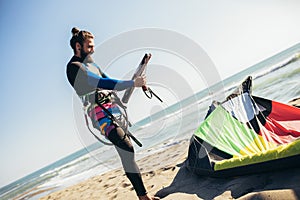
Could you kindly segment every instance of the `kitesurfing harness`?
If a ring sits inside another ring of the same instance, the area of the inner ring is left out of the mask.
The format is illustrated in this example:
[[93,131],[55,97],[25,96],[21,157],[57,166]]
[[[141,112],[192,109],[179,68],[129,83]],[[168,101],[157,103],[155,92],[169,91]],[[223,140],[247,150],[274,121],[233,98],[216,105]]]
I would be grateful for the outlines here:
[[[128,119],[127,108],[121,101],[117,95],[114,91],[110,91],[109,93],[105,93],[98,89],[97,88],[94,92],[81,96],[82,102],[83,100],[85,118],[86,124],[89,130],[96,139],[100,142],[107,145],[112,145],[112,144],[103,140],[94,133],[91,129],[89,125],[88,118],[88,113],[90,113],[92,109],[95,109],[95,104],[100,107],[105,114],[105,116],[103,114],[103,118],[104,117],[108,118],[111,122],[117,126],[122,127],[126,135],[130,137],[138,146],[142,147],[142,145],[132,134],[128,129],[131,125],[131,124]],[[112,111],[114,109],[109,109],[104,106],[104,105],[108,103],[110,103],[115,106],[122,109],[119,116],[115,116]],[[93,125],[96,129],[100,129],[99,128],[96,124],[95,120],[92,119],[93,123]]]

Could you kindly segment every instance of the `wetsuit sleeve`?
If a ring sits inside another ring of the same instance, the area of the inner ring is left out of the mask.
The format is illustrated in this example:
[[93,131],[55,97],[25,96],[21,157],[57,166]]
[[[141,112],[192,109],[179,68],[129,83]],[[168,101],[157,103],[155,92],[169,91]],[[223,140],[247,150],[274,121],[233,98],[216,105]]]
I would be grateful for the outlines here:
[[91,72],[87,71],[88,80],[88,84],[93,87],[102,88],[102,89],[115,90],[121,91],[134,86],[134,81],[132,80],[125,81],[121,80],[118,80],[110,78],[103,78]]

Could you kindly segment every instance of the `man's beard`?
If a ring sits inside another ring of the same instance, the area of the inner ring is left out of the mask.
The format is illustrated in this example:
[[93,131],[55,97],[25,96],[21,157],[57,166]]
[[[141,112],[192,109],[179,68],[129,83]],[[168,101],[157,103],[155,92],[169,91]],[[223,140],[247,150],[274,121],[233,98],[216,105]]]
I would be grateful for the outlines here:
[[86,53],[82,48],[80,51],[80,55],[82,59],[83,60],[90,54]]
[[80,52],[82,60],[85,62],[83,63],[93,63],[94,61],[92,57],[91,56],[93,52],[91,53],[87,53],[82,50]]

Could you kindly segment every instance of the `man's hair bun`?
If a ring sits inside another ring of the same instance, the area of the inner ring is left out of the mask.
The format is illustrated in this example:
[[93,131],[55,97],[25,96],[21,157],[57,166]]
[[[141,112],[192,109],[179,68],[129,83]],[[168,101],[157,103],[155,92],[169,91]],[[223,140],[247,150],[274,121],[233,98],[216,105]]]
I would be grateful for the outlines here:
[[80,31],[77,27],[73,27],[71,32],[72,32],[73,37],[74,36],[77,35]]

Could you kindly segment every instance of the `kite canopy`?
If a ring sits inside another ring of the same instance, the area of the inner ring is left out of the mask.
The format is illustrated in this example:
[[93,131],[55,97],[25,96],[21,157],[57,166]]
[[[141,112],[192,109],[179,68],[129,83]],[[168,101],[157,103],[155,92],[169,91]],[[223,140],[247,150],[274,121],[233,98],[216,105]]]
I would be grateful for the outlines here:
[[223,103],[213,102],[205,119],[192,136],[187,159],[187,166],[190,170],[199,175],[222,176],[231,176],[268,171],[275,169],[300,166],[300,109],[296,107],[274,101],[251,95],[252,78],[248,77]]

